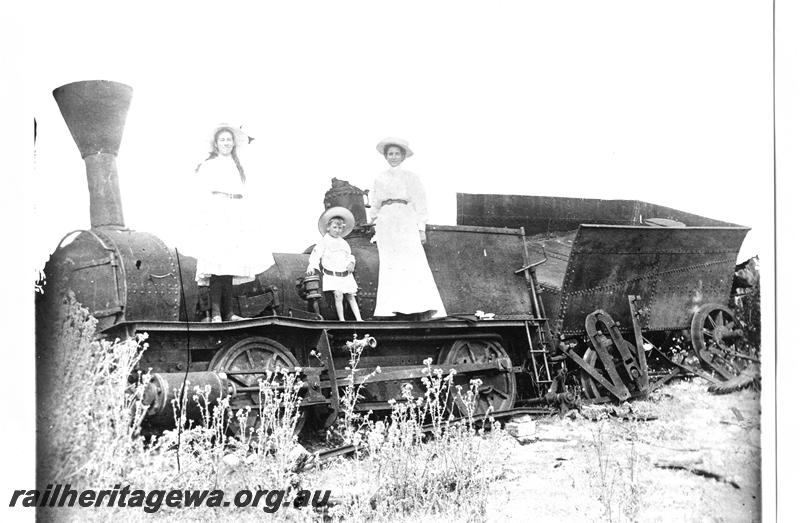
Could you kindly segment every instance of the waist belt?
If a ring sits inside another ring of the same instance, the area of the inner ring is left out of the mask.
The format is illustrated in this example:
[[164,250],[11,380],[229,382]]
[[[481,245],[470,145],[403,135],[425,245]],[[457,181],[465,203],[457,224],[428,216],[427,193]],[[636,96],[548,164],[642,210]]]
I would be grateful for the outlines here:
[[335,271],[331,271],[322,267],[322,272],[327,275],[341,277],[345,277],[349,275],[350,273],[349,271],[339,272]]
[[212,194],[225,197],[231,199],[241,199],[243,198],[242,194],[229,193],[225,192],[217,191],[212,191]]
[[386,199],[388,200],[383,200],[381,203],[382,207],[383,205],[398,204],[396,203],[403,204],[408,204],[408,201],[403,199]]

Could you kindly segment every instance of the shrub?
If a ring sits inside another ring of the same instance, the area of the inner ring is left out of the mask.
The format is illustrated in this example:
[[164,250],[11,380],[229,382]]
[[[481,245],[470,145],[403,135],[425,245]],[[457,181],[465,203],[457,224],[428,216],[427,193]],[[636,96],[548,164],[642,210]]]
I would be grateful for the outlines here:
[[[221,489],[228,500],[240,489],[285,489],[288,497],[302,488],[323,490],[326,475],[334,477],[337,503],[326,516],[347,520],[395,520],[398,516],[417,520],[435,514],[446,519],[484,519],[491,481],[498,477],[507,449],[503,431],[486,432],[473,427],[472,416],[456,421],[445,407],[445,399],[455,395],[461,405],[473,406],[477,380],[467,392],[452,386],[452,378],[425,361],[424,395],[413,398],[410,383],[385,419],[355,413],[360,390],[355,375],[364,340],[354,343],[350,382],[344,393],[343,416],[338,427],[343,440],[359,445],[358,459],[341,459],[315,465],[308,473],[300,473],[310,456],[297,444],[295,430],[299,415],[301,385],[294,372],[269,377],[260,382],[259,424],[253,427],[249,410],[231,412],[226,398],[216,405],[209,403],[210,390],[188,385],[182,401],[198,403],[202,416],[197,424],[185,418],[186,409],[174,404],[177,427],[147,441],[138,431],[145,410],[139,399],[150,376],[144,375],[134,384],[128,383],[146,346],[145,338],[111,342],[94,339],[95,320],[70,295],[59,301],[56,314],[40,314],[38,344],[40,360],[39,433],[47,435],[39,442],[39,483],[70,483],[73,489],[106,488],[117,484],[136,489]],[[242,515],[265,517],[259,508],[218,508],[170,509],[163,507],[153,516],[179,520],[214,519],[241,520]],[[78,520],[141,519],[143,512],[132,508],[100,507],[93,509],[48,509],[41,519]],[[300,521],[321,517],[310,509],[282,509],[275,517]],[[228,434],[231,425],[240,429],[235,438]]]
[[[469,391],[453,390],[453,374],[443,375],[442,370],[431,366],[432,360],[425,361],[424,395],[413,398],[411,384],[406,384],[400,401],[392,401],[392,410],[387,418],[378,420],[362,417],[355,424],[353,439],[364,450],[360,460],[349,467],[338,464],[346,470],[342,475],[352,481],[342,488],[347,492],[344,502],[333,512],[344,519],[394,520],[398,515],[415,519],[435,514],[447,518],[484,519],[491,482],[501,474],[501,465],[509,450],[504,434],[498,430],[487,432],[473,428],[475,395],[481,382],[474,380]],[[459,404],[468,406],[468,416],[456,422],[445,406],[445,400],[451,393],[459,397]]]
[[39,477],[49,481],[70,480],[74,482],[93,481],[113,481],[126,474],[131,454],[143,452],[142,441],[138,436],[139,423],[145,411],[135,399],[136,386],[128,384],[128,378],[136,366],[145,347],[144,336],[131,340],[110,342],[94,340],[96,320],[68,294],[63,296],[49,329],[39,328],[37,334],[38,366],[38,401],[37,420],[39,439],[38,453]]

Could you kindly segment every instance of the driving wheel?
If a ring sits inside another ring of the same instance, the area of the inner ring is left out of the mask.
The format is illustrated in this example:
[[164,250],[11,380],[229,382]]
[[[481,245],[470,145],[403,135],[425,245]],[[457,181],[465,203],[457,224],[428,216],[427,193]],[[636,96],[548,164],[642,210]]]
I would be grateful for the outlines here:
[[[516,380],[513,372],[496,369],[487,369],[478,372],[466,374],[456,374],[453,381],[453,385],[461,385],[461,392],[464,396],[469,389],[471,379],[481,379],[481,385],[478,387],[473,414],[477,416],[482,416],[488,413],[511,409],[516,401]],[[483,339],[458,339],[443,348],[438,357],[437,364],[446,366],[448,364],[478,364],[495,362],[502,359],[509,359],[508,354],[498,341]],[[454,389],[451,393],[454,404],[462,415],[467,415],[469,411]],[[449,372],[445,366],[444,371]]]
[[[259,381],[267,378],[280,383],[283,378],[282,371],[293,371],[299,365],[296,359],[286,347],[266,337],[248,337],[220,350],[214,357],[209,366],[210,370],[226,373],[229,381],[238,389],[246,389],[232,396],[230,403],[233,413],[250,406],[251,412],[248,422],[248,427],[256,427],[259,404]],[[306,411],[301,408],[298,413],[297,423],[295,427],[295,433],[299,433],[305,423]],[[232,429],[237,432],[240,428],[234,417]],[[255,371],[250,374],[245,371]]]

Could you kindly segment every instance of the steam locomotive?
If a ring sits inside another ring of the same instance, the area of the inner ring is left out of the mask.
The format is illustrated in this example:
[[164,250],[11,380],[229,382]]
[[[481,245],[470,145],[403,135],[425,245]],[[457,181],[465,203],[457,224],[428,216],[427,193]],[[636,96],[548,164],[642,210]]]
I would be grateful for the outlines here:
[[[727,306],[737,254],[748,228],[642,202],[492,195],[458,194],[456,226],[428,225],[424,250],[449,317],[423,321],[373,319],[379,262],[365,213],[365,191],[336,179],[324,199],[324,208],[340,205],[352,210],[357,225],[347,239],[356,259],[359,306],[367,322],[337,321],[333,306],[305,275],[309,253],[274,253],[275,264],[249,283],[235,287],[234,308],[244,321],[217,323],[199,322],[207,305],[195,281],[196,260],[168,247],[154,234],[125,228],[115,161],[132,92],[131,87],[110,81],[86,81],[63,85],[53,94],[85,162],[90,196],[91,228],[68,235],[72,242],[59,244],[45,268],[48,283],[43,300],[69,288],[99,321],[98,330],[114,339],[147,332],[149,345],[139,366],[153,371],[148,419],[155,426],[172,421],[170,400],[187,375],[192,384],[211,385],[214,397],[229,396],[234,408],[257,405],[258,383],[269,370],[296,369],[304,383],[302,407],[322,413],[323,422],[330,425],[338,414],[350,353],[346,343],[356,336],[374,341],[363,353],[356,379],[364,384],[359,410],[386,410],[407,382],[419,389],[426,358],[447,371],[454,370],[457,385],[479,377],[477,413],[506,411],[520,405],[571,400],[570,375],[591,401],[623,400],[649,391],[648,358],[677,331],[690,332],[694,351],[709,375],[724,381],[743,368],[735,347],[741,331]],[[379,375],[368,372],[380,365]]]

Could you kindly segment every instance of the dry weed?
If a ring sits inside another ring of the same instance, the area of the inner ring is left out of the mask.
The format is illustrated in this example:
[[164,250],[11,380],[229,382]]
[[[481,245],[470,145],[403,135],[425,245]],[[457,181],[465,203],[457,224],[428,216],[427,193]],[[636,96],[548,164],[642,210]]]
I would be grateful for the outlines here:
[[[456,422],[445,406],[447,396],[458,395],[460,405],[473,406],[479,381],[465,391],[453,390],[452,378],[426,361],[423,396],[414,397],[409,383],[387,417],[380,419],[355,412],[360,390],[355,374],[364,340],[353,340],[350,380],[344,392],[344,413],[338,429],[344,440],[360,446],[358,458],[317,464],[310,473],[298,473],[308,455],[298,446],[295,431],[299,416],[301,385],[292,372],[260,381],[259,424],[253,425],[250,411],[231,412],[226,399],[214,405],[209,402],[210,391],[188,385],[182,406],[174,404],[176,427],[146,441],[138,429],[145,410],[138,399],[149,376],[128,383],[145,348],[144,338],[113,342],[94,340],[95,321],[70,296],[40,340],[40,351],[50,355],[39,374],[47,385],[41,389],[39,420],[44,437],[39,448],[39,483],[69,483],[73,489],[106,488],[122,485],[135,489],[220,489],[228,500],[240,489],[285,489],[288,498],[301,490],[325,490],[324,478],[336,477],[333,487],[336,500],[324,516],[338,521],[418,519],[436,516],[447,519],[484,520],[490,485],[501,473],[501,464],[509,451],[502,432],[474,428],[471,417]],[[42,520],[135,520],[152,517],[176,520],[263,518],[266,514],[258,508],[206,507],[177,509],[161,506],[152,514],[130,507],[103,507],[94,508],[46,509],[38,515]],[[296,521],[317,520],[323,516],[307,507],[303,509],[282,508],[274,517]],[[198,403],[202,416],[197,423],[185,418],[187,401]],[[240,429],[235,438],[228,434],[231,426]]]

